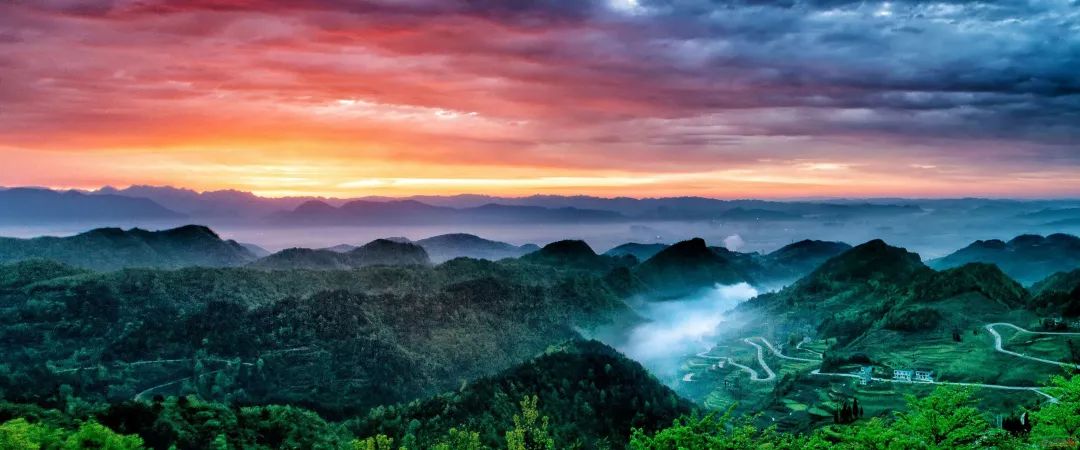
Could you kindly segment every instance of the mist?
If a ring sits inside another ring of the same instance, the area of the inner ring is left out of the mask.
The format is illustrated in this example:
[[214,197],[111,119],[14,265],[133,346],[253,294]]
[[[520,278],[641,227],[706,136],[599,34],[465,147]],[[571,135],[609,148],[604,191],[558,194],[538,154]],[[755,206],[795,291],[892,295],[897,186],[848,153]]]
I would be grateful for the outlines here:
[[707,350],[715,343],[715,338],[730,316],[729,312],[739,304],[757,295],[758,291],[746,282],[733,285],[718,285],[697,295],[679,300],[657,302],[641,301],[632,305],[636,311],[649,320],[630,331],[624,341],[611,344],[627,356],[643,364],[659,378],[669,384],[678,379],[679,368],[687,355]]

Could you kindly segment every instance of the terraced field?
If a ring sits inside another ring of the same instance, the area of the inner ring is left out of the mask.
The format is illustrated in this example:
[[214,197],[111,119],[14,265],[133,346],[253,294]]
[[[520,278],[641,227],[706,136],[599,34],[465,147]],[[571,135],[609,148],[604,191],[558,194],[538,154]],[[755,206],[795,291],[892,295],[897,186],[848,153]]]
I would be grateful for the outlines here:
[[[954,339],[927,339],[906,348],[896,345],[887,346],[882,353],[873,355],[877,366],[874,381],[868,385],[861,385],[853,374],[859,365],[847,365],[834,373],[818,373],[819,359],[826,346],[825,341],[812,341],[792,347],[789,355],[763,337],[751,337],[729,342],[695,357],[699,360],[708,359],[710,363],[690,361],[685,367],[688,372],[683,388],[692,386],[707,407],[725,410],[734,405],[737,412],[762,412],[757,420],[789,430],[803,430],[819,423],[832,421],[833,410],[857,397],[867,416],[882,416],[904,408],[906,395],[927,395],[936,385],[956,385],[979,391],[976,397],[984,410],[1005,413],[1055,399],[1041,388],[1044,379],[1061,372],[1068,363],[1058,363],[1062,350],[1068,352],[1069,341],[1080,336],[1037,334],[995,324],[981,333],[976,331],[958,341]],[[893,382],[890,367],[933,368],[937,383]],[[1004,351],[997,349],[997,343],[991,328],[1002,335]],[[1042,356],[1046,361],[1026,357],[1027,354]],[[884,361],[889,367],[879,366]]]

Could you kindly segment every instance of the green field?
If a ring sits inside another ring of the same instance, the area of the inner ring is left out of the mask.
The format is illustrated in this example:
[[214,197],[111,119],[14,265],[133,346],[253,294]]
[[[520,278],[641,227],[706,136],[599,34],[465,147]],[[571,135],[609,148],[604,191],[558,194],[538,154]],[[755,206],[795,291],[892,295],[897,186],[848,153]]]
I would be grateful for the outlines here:
[[[1030,356],[1064,362],[1078,362],[1073,359],[1074,352],[1080,357],[1080,336],[1048,335],[1021,332],[1009,327],[996,327],[997,331],[1002,335],[1004,348],[1011,351]],[[1070,350],[1070,343],[1074,346],[1076,350]]]
[[[717,369],[715,360],[690,358],[684,369],[695,373],[692,382],[683,383],[680,391],[709,408],[721,410],[734,406],[736,414],[759,413],[757,420],[760,425],[776,425],[781,430],[802,431],[833,422],[833,412],[843,402],[858,398],[866,417],[888,416],[905,408],[907,395],[925,396],[936,387],[932,384],[875,382],[865,386],[850,377],[811,375],[820,363],[788,360],[775,356],[765,347],[765,361],[776,374],[777,379],[769,382],[751,381],[748,372],[729,364]],[[950,333],[900,333],[881,331],[869,334],[857,344],[861,348],[873,348],[874,352],[867,352],[875,364],[874,378],[890,378],[893,368],[913,368],[933,370],[937,381],[978,383],[1011,386],[1042,386],[1051,375],[1063,373],[1064,369],[994,351],[992,336],[983,328],[971,328],[957,343]],[[1022,407],[1033,407],[1046,399],[1032,391],[971,387],[976,393],[980,408],[995,415],[1010,415]],[[1060,336],[1042,336],[1016,332],[1009,327],[999,327],[1006,349],[1052,359],[1055,352],[1067,351],[1067,338]],[[763,378],[766,374],[757,360],[756,348],[737,339],[730,339],[715,347],[709,354],[713,356],[728,357],[755,370]],[[814,359],[816,354],[807,350],[825,351],[827,343],[819,340],[806,343],[803,351],[791,347],[783,351],[789,356]],[[847,365],[837,372],[853,373],[859,365]]]

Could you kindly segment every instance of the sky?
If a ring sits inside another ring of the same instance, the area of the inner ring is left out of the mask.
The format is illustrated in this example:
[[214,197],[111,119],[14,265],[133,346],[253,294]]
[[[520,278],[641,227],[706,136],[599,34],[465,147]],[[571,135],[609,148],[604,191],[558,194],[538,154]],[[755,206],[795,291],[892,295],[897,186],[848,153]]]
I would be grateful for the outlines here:
[[305,195],[345,196],[480,193],[500,195],[575,194],[634,197],[692,195],[741,198],[917,196],[1080,197],[1080,0],[993,1],[699,0],[7,0],[0,2],[0,185],[81,188],[142,184],[182,186],[199,190],[240,189],[268,196]]

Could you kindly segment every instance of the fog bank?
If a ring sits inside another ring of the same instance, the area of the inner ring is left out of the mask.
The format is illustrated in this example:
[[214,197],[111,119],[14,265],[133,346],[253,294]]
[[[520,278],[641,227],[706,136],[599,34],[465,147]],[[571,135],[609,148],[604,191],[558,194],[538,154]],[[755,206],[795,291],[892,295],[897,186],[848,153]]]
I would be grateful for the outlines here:
[[657,302],[643,302],[633,305],[636,311],[650,321],[631,330],[625,341],[614,345],[620,351],[644,365],[657,376],[667,382],[677,380],[678,370],[686,355],[708,350],[715,343],[714,339],[728,317],[728,313],[740,303],[757,295],[758,291],[745,282],[733,285],[719,285],[698,295],[680,300]]

